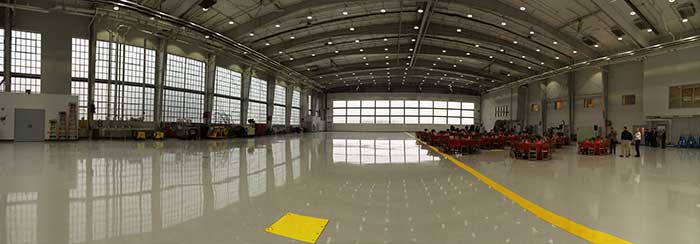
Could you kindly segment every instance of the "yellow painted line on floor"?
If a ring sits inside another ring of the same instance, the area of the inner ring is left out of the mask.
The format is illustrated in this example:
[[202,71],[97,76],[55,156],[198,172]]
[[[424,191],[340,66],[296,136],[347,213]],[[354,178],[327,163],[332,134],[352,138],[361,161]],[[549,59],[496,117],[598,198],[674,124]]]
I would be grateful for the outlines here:
[[265,230],[270,233],[308,243],[315,243],[325,228],[329,220],[325,219],[301,215],[289,212],[267,228]]
[[431,149],[450,161],[457,166],[463,169],[505,196],[525,209],[542,219],[568,232],[594,244],[630,244],[633,243],[620,238],[601,231],[595,230],[558,215],[530,201],[496,182],[472,168],[450,155],[445,153],[438,149],[420,140],[410,133],[405,133],[418,141]]

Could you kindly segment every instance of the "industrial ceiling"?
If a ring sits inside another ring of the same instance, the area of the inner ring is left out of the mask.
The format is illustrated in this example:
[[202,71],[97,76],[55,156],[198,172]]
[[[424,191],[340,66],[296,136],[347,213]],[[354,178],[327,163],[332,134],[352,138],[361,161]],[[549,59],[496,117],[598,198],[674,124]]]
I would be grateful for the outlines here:
[[363,89],[389,90],[408,87],[418,90],[433,88],[483,91],[579,62],[629,50],[641,48],[697,34],[700,20],[695,14],[695,6],[700,6],[700,0],[441,0],[387,0],[383,1],[351,0],[115,0],[111,2],[132,2],[204,26],[248,47],[304,75],[329,91],[352,91]]

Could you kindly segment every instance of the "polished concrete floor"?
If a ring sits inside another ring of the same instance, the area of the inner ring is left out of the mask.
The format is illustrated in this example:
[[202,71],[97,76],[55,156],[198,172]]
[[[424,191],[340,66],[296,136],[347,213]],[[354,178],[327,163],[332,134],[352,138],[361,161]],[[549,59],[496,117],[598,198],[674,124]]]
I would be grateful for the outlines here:
[[[287,212],[291,212],[329,219],[329,224],[316,243],[582,243],[586,242],[537,218],[464,171],[420,145],[406,133],[314,133],[310,134],[218,141],[82,141],[74,143],[0,143],[0,244],[39,243],[300,243],[267,233],[263,230]],[[573,147],[556,151],[553,161],[541,162],[516,161],[509,158],[507,151],[484,151],[480,154],[457,157],[462,161],[542,207],[582,224],[636,243],[700,243],[700,150],[643,148],[643,158],[624,158],[605,156],[578,156]]]

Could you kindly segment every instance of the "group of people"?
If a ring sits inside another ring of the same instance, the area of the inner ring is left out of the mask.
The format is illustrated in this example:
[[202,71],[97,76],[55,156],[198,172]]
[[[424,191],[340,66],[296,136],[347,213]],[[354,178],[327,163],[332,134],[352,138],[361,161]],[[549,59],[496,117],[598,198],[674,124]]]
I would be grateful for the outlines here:
[[[661,146],[661,148],[665,148],[666,140],[666,134],[665,130],[663,130],[657,131],[657,130],[653,128],[644,132],[644,141],[646,146],[657,147]],[[659,146],[659,141],[661,142]]]
[[[642,138],[642,134],[640,129],[636,129],[636,131],[633,135],[627,128],[626,125],[620,135],[620,141],[622,153],[618,156],[623,157],[631,157],[631,145],[634,143],[636,153],[635,157],[640,157],[640,146]],[[616,153],[617,135],[617,131],[612,127],[611,126],[607,138],[611,141],[610,146],[610,152],[614,154]]]

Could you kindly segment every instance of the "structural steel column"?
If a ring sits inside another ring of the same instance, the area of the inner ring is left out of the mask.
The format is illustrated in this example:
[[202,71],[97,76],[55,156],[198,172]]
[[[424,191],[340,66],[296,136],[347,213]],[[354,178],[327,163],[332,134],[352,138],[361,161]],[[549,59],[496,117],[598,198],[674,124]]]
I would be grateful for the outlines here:
[[242,125],[246,125],[248,118],[247,114],[249,102],[249,95],[253,71],[253,67],[248,67],[243,70],[241,84],[241,103],[240,120]]
[[540,88],[540,97],[541,95],[540,108],[541,120],[544,134],[547,130],[548,126],[547,121],[547,115],[548,109],[547,111],[548,103],[546,88],[546,82],[548,81],[543,81],[539,84]]
[[89,29],[88,52],[88,90],[87,99],[88,111],[87,115],[88,127],[88,138],[92,139],[93,134],[92,130],[94,121],[94,114],[90,110],[95,109],[95,93],[96,67],[96,54],[97,46],[96,25],[94,19],[90,24]]
[[207,60],[206,64],[205,83],[205,101],[204,112],[209,115],[204,121],[207,125],[211,124],[214,114],[213,115],[214,97],[214,90],[216,71],[216,53],[210,53]]
[[569,136],[575,132],[575,102],[576,104],[575,97],[575,72],[570,72],[568,76],[568,83],[567,81],[569,100]]
[[610,66],[606,65],[601,67],[602,76],[603,96],[602,101],[603,105],[603,109],[602,113],[604,122],[604,124],[598,127],[600,131],[602,127],[602,131],[601,136],[603,136],[607,135],[607,131],[608,127],[607,125],[608,117],[608,109],[609,105],[608,103],[609,81],[609,74]]
[[4,73],[3,77],[4,91],[9,92],[11,91],[11,55],[12,29],[13,10],[10,8],[5,8],[5,15],[4,22],[5,20],[4,29],[4,63],[3,65]]
[[291,115],[292,111],[293,91],[294,89],[292,85],[288,85],[285,90],[286,94],[286,99],[285,103],[286,107],[285,112],[286,115],[285,120],[285,127],[287,132],[290,132],[291,128]]
[[166,60],[166,56],[167,40],[159,38],[157,41],[157,46],[155,58],[155,79],[154,102],[154,121],[155,127],[159,128],[161,126],[163,114],[162,107],[163,109],[163,99],[164,95],[163,90],[165,75]]
[[274,115],[274,101],[276,85],[277,81],[275,76],[274,78],[267,82],[267,98],[266,121],[269,129],[272,125],[272,119]]

